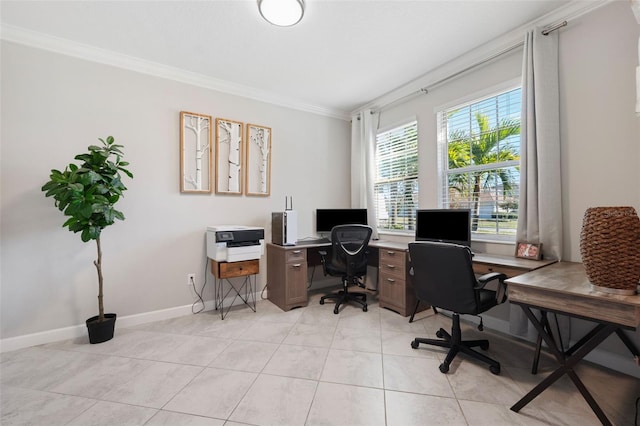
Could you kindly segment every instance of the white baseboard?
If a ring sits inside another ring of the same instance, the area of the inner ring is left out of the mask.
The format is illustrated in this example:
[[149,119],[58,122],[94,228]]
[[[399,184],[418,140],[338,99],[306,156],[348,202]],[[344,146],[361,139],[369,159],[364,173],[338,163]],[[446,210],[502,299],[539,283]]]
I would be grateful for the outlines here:
[[[86,325],[83,324],[13,337],[11,338],[0,339],[0,353],[8,352],[33,346],[45,344],[63,340],[78,338],[87,335]],[[192,304],[154,311],[138,314],[117,317],[117,327],[131,327],[151,322],[169,319],[192,314]],[[212,301],[206,301],[204,311],[209,311],[214,309],[214,302]],[[231,304],[233,297],[228,297],[224,301],[225,308]],[[260,292],[256,292],[254,296],[256,301],[260,299]],[[241,300],[236,300],[235,305],[243,303]]]

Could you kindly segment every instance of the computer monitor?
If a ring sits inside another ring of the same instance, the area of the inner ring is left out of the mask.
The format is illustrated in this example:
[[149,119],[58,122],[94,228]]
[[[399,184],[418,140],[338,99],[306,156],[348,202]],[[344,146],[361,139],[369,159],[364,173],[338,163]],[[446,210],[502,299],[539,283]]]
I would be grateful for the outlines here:
[[469,209],[421,209],[416,211],[416,233],[415,237],[416,241],[432,241],[453,243],[464,245],[470,247],[471,243],[471,213]]
[[352,208],[348,209],[316,209],[316,232],[321,233],[327,233],[331,232],[332,228],[337,225],[352,224],[356,224],[367,225],[367,209],[359,208]]

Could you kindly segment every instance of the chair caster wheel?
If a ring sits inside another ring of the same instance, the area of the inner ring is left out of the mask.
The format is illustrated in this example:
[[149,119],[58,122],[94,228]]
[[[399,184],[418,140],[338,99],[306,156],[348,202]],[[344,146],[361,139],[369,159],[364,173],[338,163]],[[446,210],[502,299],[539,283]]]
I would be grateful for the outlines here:
[[319,301],[320,305],[324,305],[324,303],[325,303],[323,299],[320,299],[320,303]]
[[367,306],[365,306],[361,309],[363,309],[363,312],[367,312],[368,310]]
[[495,375],[499,375],[500,373],[500,367],[498,366],[490,366],[489,368],[490,372],[494,374]]
[[439,369],[441,372],[442,373],[446,374],[449,370],[449,365],[442,363],[441,365],[440,363]]
[[444,333],[443,335],[442,329],[438,329],[440,330],[436,331],[436,337],[441,338],[441,339],[444,338]]
[[333,314],[338,314],[339,312],[339,310],[337,306],[336,308],[334,308],[333,312],[335,313]]
[[481,349],[486,351],[487,349],[488,351],[489,346],[489,342],[487,342],[480,345],[480,347]]
[[411,346],[413,349],[417,349],[419,345],[419,342],[418,342],[414,340],[414,341],[411,342]]

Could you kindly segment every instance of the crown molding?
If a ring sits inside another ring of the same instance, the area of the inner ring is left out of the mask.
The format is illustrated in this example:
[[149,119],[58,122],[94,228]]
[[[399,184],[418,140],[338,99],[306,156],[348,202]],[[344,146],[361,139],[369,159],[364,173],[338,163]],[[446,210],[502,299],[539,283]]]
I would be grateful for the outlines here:
[[491,41],[475,48],[429,71],[417,78],[359,107],[351,112],[352,117],[366,109],[378,110],[392,104],[400,104],[404,100],[421,93],[426,93],[423,89],[458,72],[494,56],[498,53],[512,50],[518,44],[522,44],[525,33],[537,27],[542,28],[549,27],[558,22],[565,20],[571,25],[570,21],[617,0],[606,0],[584,1],[573,1],[532,21],[506,33]]
[[1,24],[0,39],[69,56],[162,78],[196,86],[292,109],[343,120],[350,120],[349,112],[304,103],[295,99],[284,97],[268,91],[242,85],[150,61],[92,46],[6,24]]

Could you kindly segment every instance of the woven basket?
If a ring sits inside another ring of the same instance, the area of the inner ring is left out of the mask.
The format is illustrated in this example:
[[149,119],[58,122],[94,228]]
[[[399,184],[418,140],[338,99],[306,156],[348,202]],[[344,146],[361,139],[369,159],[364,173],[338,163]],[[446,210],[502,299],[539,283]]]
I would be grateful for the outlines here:
[[584,215],[580,239],[580,252],[587,276],[596,290],[618,294],[635,294],[640,280],[640,219],[633,207],[595,207],[587,209]]

